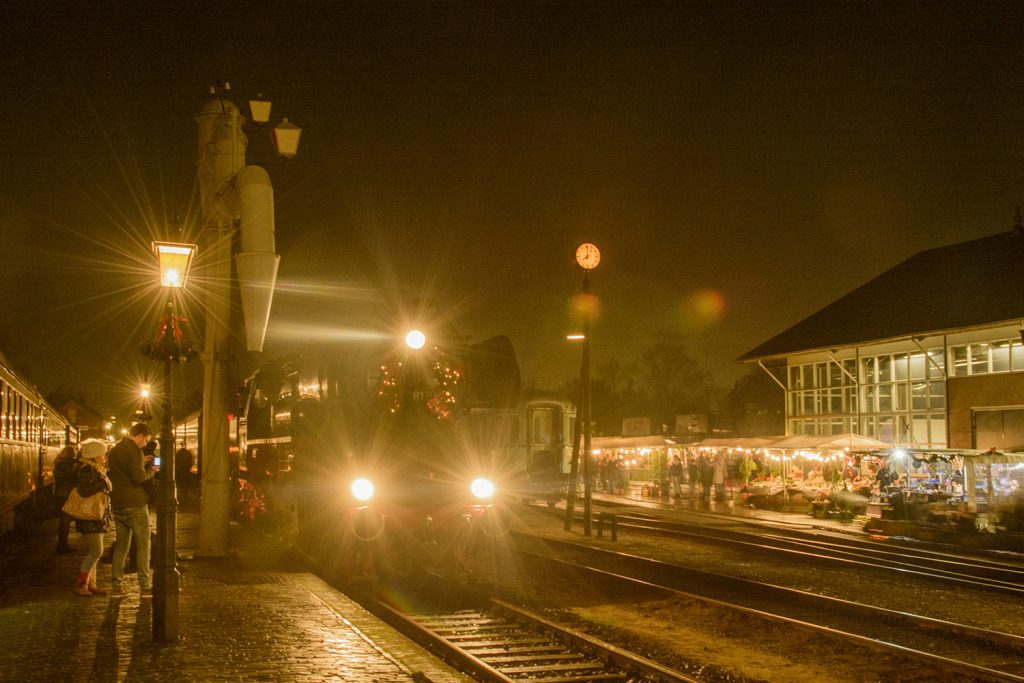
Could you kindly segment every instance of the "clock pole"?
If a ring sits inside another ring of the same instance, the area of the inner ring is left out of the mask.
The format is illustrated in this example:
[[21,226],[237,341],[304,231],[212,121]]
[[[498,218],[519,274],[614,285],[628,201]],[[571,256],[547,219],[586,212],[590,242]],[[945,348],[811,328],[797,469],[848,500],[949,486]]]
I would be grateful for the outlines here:
[[[584,535],[589,537],[592,533],[592,462],[591,405],[590,356],[590,311],[588,306],[584,308],[583,331],[584,336],[582,354],[581,381],[581,402],[583,445],[584,493],[583,529]],[[582,291],[585,301],[589,298],[589,270],[585,270],[582,285]]]
[[581,427],[582,425],[582,444],[584,491],[584,509],[583,516],[584,534],[589,537],[592,532],[592,466],[590,352],[590,318],[594,303],[590,300],[589,273],[599,265],[601,257],[599,248],[592,243],[584,242],[577,247],[575,253],[576,265],[584,271],[580,297],[580,308],[583,318],[583,344],[577,420],[573,436],[573,451],[570,472],[570,483],[567,494],[566,517],[564,527],[567,531],[571,530],[578,484]]

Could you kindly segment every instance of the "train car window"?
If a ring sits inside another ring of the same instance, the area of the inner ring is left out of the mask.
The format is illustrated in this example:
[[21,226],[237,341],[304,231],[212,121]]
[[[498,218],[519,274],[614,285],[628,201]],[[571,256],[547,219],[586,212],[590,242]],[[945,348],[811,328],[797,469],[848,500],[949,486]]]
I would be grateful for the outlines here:
[[532,435],[531,442],[535,444],[551,444],[555,440],[556,432],[556,427],[554,417],[554,411],[548,408],[536,408],[533,410],[532,423]]

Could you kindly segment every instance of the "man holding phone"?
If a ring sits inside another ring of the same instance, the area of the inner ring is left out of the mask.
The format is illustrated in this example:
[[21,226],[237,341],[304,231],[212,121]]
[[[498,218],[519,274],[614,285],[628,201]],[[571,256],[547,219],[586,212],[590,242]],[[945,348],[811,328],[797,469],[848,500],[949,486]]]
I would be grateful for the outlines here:
[[134,536],[140,593],[143,598],[152,597],[152,575],[150,569],[150,538],[149,497],[145,486],[150,485],[156,470],[147,466],[152,456],[145,455],[143,449],[149,441],[152,433],[147,423],[137,423],[130,428],[128,434],[112,448],[108,455],[108,475],[112,483],[111,504],[116,530],[116,541],[112,557],[112,596],[122,596],[126,594],[123,583],[125,561]]

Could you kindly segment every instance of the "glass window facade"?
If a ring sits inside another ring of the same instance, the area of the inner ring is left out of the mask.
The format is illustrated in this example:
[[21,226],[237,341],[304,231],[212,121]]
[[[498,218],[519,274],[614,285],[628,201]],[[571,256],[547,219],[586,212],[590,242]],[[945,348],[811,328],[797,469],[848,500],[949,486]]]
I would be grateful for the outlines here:
[[[788,434],[824,435],[854,432],[891,443],[936,448],[946,447],[946,387],[944,379],[945,353],[942,348],[919,350],[881,354],[795,365],[788,367]],[[1012,355],[1009,344],[997,364],[991,352],[992,345],[986,345],[985,368],[1012,366]],[[951,347],[955,364],[959,358],[971,369],[975,356],[981,359],[981,352],[969,348]]]
[[789,373],[788,410],[791,434],[827,435],[851,432],[857,413],[856,368],[856,362],[852,359],[837,362],[829,361],[790,366]]
[[950,347],[953,364],[950,375],[956,377],[963,377],[975,375],[1024,371],[1024,348],[1020,340],[1001,339],[992,341],[960,345]]

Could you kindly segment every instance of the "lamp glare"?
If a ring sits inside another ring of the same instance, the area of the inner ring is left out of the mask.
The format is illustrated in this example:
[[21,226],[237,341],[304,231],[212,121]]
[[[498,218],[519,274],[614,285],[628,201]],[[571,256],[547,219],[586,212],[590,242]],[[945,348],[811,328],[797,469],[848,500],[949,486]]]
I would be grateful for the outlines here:
[[426,338],[423,332],[416,330],[410,330],[405,337],[405,342],[408,347],[415,350],[423,347],[426,342]]

